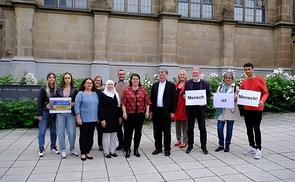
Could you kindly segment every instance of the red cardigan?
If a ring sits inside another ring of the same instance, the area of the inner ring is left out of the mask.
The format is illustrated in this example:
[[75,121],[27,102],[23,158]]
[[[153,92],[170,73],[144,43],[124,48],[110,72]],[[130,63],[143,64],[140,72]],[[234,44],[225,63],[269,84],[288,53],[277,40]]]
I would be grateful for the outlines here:
[[136,96],[135,94],[132,88],[133,87],[127,87],[124,91],[122,97],[121,105],[126,107],[126,110],[127,114],[130,113],[135,113],[136,106],[136,102],[137,104],[138,113],[145,113],[146,111],[146,106],[150,105],[151,103],[149,96],[145,88],[141,86],[142,87],[139,87]]
[[[177,104],[175,114],[173,120],[176,120],[187,121],[186,109],[185,104],[185,98],[184,100],[183,95],[185,91],[185,83],[182,87],[180,92],[178,96],[177,94]],[[179,83],[179,82],[176,82],[175,85],[177,91]]]

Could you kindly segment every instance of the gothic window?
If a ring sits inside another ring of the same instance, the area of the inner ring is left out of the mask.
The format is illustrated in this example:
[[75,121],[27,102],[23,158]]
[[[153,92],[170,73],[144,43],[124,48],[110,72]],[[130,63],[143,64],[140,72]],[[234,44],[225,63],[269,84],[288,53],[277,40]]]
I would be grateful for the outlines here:
[[236,0],[235,6],[234,9],[234,19],[238,21],[253,22],[260,23],[264,23],[265,21],[265,9],[262,0],[244,0],[242,3],[242,0]]
[[211,0],[179,0],[178,3],[178,12],[182,17],[199,18],[208,19],[212,19],[213,11],[213,6]]
[[134,13],[147,14],[151,14],[152,12],[152,0],[114,0],[114,6],[113,10],[116,12],[121,12]]
[[56,7],[67,8],[83,9],[87,9],[87,0],[44,0],[44,6]]

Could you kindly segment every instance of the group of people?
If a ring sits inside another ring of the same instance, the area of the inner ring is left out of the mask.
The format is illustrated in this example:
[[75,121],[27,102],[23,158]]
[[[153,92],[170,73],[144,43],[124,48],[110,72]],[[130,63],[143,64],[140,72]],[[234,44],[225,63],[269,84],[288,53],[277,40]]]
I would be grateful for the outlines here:
[[[124,150],[126,159],[130,157],[131,152],[132,136],[134,139],[133,153],[136,157],[140,157],[139,148],[144,120],[149,117],[152,117],[155,150],[151,153],[154,155],[164,152],[165,156],[171,156],[171,123],[174,119],[176,130],[176,141],[174,145],[180,148],[186,148],[186,153],[191,153],[194,149],[194,130],[196,118],[200,134],[200,139],[201,149],[204,154],[208,154],[207,145],[207,135],[205,119],[206,117],[206,105],[186,105],[186,91],[201,90],[205,90],[207,102],[214,99],[210,94],[210,84],[201,78],[201,69],[195,66],[192,71],[192,79],[188,80],[188,75],[185,70],[180,70],[177,77],[178,79],[175,84],[167,80],[168,72],[166,69],[159,69],[158,73],[159,81],[153,84],[150,96],[147,91],[141,84],[140,75],[136,73],[132,74],[128,83],[125,79],[125,71],[121,69],[118,72],[118,83],[108,79],[103,88],[103,81],[100,76],[96,76],[93,80],[90,78],[85,78],[80,85],[79,91],[74,88],[72,75],[69,72],[64,74],[60,88],[56,84],[56,77],[54,73],[48,73],[46,80],[46,84],[40,88],[38,99],[38,109],[39,131],[38,137],[39,147],[39,157],[44,157],[44,148],[46,128],[49,125],[50,130],[51,150],[54,154],[59,154],[56,144],[56,139],[58,138],[62,158],[66,158],[67,154],[65,144],[65,132],[67,133],[70,147],[70,154],[74,156],[80,155],[75,149],[76,131],[76,120],[80,130],[79,143],[82,161],[93,158],[90,154],[93,144],[93,140],[95,127],[97,131],[99,150],[103,152],[106,158],[118,157],[114,150]],[[247,131],[248,139],[250,147],[244,154],[255,154],[256,159],[261,158],[261,138],[260,125],[262,118],[262,114],[264,103],[268,96],[268,93],[264,79],[253,74],[255,68],[251,62],[244,65],[244,71],[247,76],[241,83],[241,89],[256,91],[261,93],[261,96],[258,107],[248,106],[244,106],[244,115]],[[229,153],[231,141],[234,121],[240,119],[239,109],[236,103],[239,91],[239,87],[234,84],[234,77],[232,72],[227,72],[224,76],[224,83],[218,87],[217,92],[224,93],[233,93],[235,103],[233,108],[217,108],[216,110],[218,141],[219,147],[214,151],[218,152],[222,150]],[[72,109],[70,113],[49,114],[50,105],[49,97],[70,97]],[[226,122],[227,124],[227,131],[225,141],[223,131]],[[118,138],[119,143],[116,149],[116,142]]]

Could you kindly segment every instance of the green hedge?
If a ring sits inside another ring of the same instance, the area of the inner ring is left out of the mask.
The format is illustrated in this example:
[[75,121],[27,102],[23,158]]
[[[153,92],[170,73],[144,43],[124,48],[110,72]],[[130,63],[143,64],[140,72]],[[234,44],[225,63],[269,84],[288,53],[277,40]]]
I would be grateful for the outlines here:
[[0,129],[15,128],[25,128],[36,127],[38,126],[37,115],[37,103],[35,100],[27,99],[22,99],[24,100],[7,102],[0,101],[0,116],[1,120],[0,125]]

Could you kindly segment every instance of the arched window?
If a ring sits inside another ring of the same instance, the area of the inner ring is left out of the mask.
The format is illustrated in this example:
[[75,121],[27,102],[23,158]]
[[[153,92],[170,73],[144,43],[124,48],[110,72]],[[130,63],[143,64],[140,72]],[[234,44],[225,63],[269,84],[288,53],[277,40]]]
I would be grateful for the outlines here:
[[260,23],[264,23],[265,21],[265,10],[264,5],[262,0],[244,0],[242,3],[242,0],[236,0],[234,10],[234,19],[238,21],[253,22]]
[[211,0],[179,0],[178,3],[178,13],[183,17],[197,18],[212,19],[213,10],[213,6]]
[[56,7],[67,8],[83,9],[87,9],[87,0],[44,0],[44,6]]
[[114,0],[113,9],[116,12],[121,12],[134,13],[147,14],[152,14],[152,0]]

